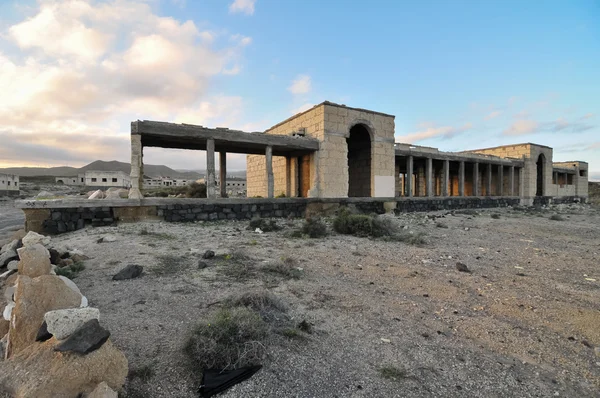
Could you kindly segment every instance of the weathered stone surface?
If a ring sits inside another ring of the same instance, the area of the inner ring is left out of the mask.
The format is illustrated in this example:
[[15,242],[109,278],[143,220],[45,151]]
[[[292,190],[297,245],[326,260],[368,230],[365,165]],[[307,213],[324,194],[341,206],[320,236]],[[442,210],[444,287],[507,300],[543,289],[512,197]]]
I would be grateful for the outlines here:
[[5,307],[3,311],[3,319],[10,321],[12,312],[15,306],[15,303],[13,302],[9,302]]
[[49,275],[52,269],[48,251],[45,247],[38,243],[36,244],[18,249],[20,260],[18,267],[19,274],[33,278],[43,275]]
[[6,271],[0,274],[0,282],[2,282],[6,280],[8,280],[9,277],[17,271],[15,270],[6,270]]
[[48,330],[53,336],[59,340],[64,339],[72,334],[87,322],[93,319],[99,320],[100,312],[97,308],[92,308],[88,307],[86,308],[66,309],[50,311],[44,315],[44,319],[47,325]]
[[107,341],[110,336],[110,332],[102,327],[99,323],[98,319],[91,319],[78,328],[67,338],[54,348],[57,351],[63,352],[70,351],[82,354],[87,354],[96,350],[102,346]]
[[102,190],[97,190],[95,191],[89,195],[88,199],[102,199],[104,198],[104,194]]
[[112,390],[120,390],[124,384],[128,371],[127,359],[109,340],[97,350],[83,356],[56,352],[52,349],[58,343],[56,339],[52,338],[45,342],[31,345],[9,359],[0,363],[0,384],[12,391],[14,396],[22,398],[47,398],[56,397],[73,398],[92,392],[103,380]]
[[18,247],[18,241],[16,238],[9,243],[2,246],[2,249],[0,249],[0,254],[2,254],[8,251],[16,251],[16,250]]
[[139,277],[142,273],[143,269],[143,267],[139,265],[128,265],[120,271],[115,275],[113,276],[113,280],[120,280],[131,279]]
[[43,275],[33,279],[22,275],[18,277],[17,289],[15,294],[16,302],[12,315],[13,320],[9,334],[9,342],[8,353],[9,357],[21,351],[34,342],[38,331],[43,321],[44,314],[49,311],[60,309],[80,307],[81,301],[81,295],[68,287],[59,277],[50,275]]
[[14,250],[8,250],[0,255],[0,268],[4,267],[10,262],[14,260],[18,260],[18,255],[16,251]]
[[45,246],[49,244],[51,240],[51,238],[47,236],[42,235],[32,231],[30,231],[23,237],[22,242],[24,247],[29,247],[39,243]]
[[70,259],[75,263],[79,263],[89,259],[89,257],[83,254],[75,253],[71,253],[71,255]]
[[86,397],[88,398],[117,398],[118,394],[107,385],[106,382],[102,382],[94,389],[95,390]]
[[41,342],[46,341],[51,338],[52,338],[52,334],[48,331],[47,325],[48,324],[44,321],[38,330],[35,341],[37,342]]
[[18,266],[19,262],[18,260],[13,260],[9,262],[6,267],[7,267],[7,270],[15,271],[18,270]]
[[4,337],[8,332],[10,325],[10,321],[4,319],[0,319],[0,338]]

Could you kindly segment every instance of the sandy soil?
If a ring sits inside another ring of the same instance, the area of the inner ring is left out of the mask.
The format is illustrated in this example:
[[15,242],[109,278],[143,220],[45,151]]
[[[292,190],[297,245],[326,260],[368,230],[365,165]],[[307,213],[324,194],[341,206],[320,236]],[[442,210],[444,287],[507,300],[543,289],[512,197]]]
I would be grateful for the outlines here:
[[[277,339],[269,346],[264,368],[251,379],[230,389],[223,397],[594,397],[600,392],[600,210],[574,205],[528,213],[507,209],[464,214],[446,212],[407,214],[395,218],[410,231],[428,233],[424,247],[333,234],[323,239],[288,239],[286,233],[301,225],[301,221],[277,221],[285,227],[284,231],[260,234],[246,230],[247,222],[177,224],[173,223],[142,223],[83,230],[53,238],[54,242],[78,248],[90,256],[85,269],[75,280],[92,305],[101,309],[101,321],[112,333],[112,341],[126,353],[131,369],[153,368],[153,375],[147,380],[136,379],[127,384],[128,397],[194,397],[202,374],[190,372],[182,348],[193,325],[219,307],[219,301],[232,294],[258,288],[270,290],[286,302],[295,321],[307,320],[314,325],[314,332],[303,339]],[[229,279],[219,272],[218,261],[203,270],[197,267],[199,257],[208,248],[220,254],[242,249],[257,265],[287,257],[296,259],[305,272],[300,280],[274,280],[258,275],[244,282]],[[139,279],[116,282],[110,278],[126,264],[143,264],[146,273]],[[389,364],[406,372],[395,380],[383,379],[378,369]],[[172,272],[165,272],[160,255],[176,256]],[[96,243],[105,234],[117,235],[117,242]],[[457,260],[471,268],[472,274],[456,271]],[[564,221],[549,220],[550,215],[561,212]],[[151,234],[140,235],[143,228]]]

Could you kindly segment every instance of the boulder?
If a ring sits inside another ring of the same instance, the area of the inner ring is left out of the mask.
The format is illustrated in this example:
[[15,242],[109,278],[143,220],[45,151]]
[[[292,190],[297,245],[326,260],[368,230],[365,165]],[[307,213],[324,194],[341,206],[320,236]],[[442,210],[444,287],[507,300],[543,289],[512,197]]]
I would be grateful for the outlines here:
[[8,268],[6,269],[10,271],[14,271],[18,270],[18,266],[19,262],[18,260],[13,260],[9,262],[6,267]]
[[52,269],[48,250],[43,246],[38,243],[31,246],[26,246],[22,248],[18,249],[20,260],[18,267],[19,274],[33,278],[43,275],[49,275]]
[[0,363],[0,385],[4,385],[14,396],[24,398],[45,398],[56,397],[73,398],[90,393],[96,388],[99,383],[105,382],[112,390],[120,390],[125,382],[128,371],[127,359],[109,340],[98,349],[86,355],[71,355],[54,351],[57,340],[52,338],[45,342],[33,344],[23,350],[9,359]]
[[128,265],[125,267],[115,275],[114,275],[112,279],[115,280],[120,280],[131,279],[139,277],[142,273],[143,269],[143,267],[139,265]]
[[75,263],[79,263],[84,262],[84,261],[89,259],[89,257],[85,255],[76,253],[71,253],[71,255],[70,259]]
[[204,259],[211,259],[215,257],[215,255],[214,251],[210,250],[206,250],[202,257]]
[[104,198],[104,194],[102,190],[96,190],[90,195],[89,195],[88,199],[102,199]]
[[54,351],[67,352],[73,352],[81,354],[88,354],[98,349],[107,341],[110,336],[110,332],[102,327],[99,323],[98,319],[91,319],[78,328],[64,340],[54,347]]
[[52,334],[57,340],[62,340],[68,337],[87,322],[93,319],[99,320],[100,312],[97,308],[92,308],[88,307],[84,308],[66,309],[50,311],[44,315],[44,319],[47,325],[48,332]]
[[42,235],[32,231],[29,231],[22,240],[23,246],[26,247],[32,246],[39,243],[45,246],[47,246],[50,242],[50,237]]
[[49,311],[62,309],[79,307],[82,300],[81,295],[68,287],[58,276],[44,275],[34,278],[20,275],[18,279],[15,297],[16,304],[12,312],[12,321],[9,336],[8,356],[10,357],[20,352],[34,342],[38,331],[43,322],[44,314]]
[[0,254],[2,254],[8,251],[16,251],[16,250],[18,247],[18,241],[16,238],[9,243],[3,246],[2,245],[2,249],[0,249]]
[[102,382],[86,397],[89,398],[118,398],[118,394],[107,385],[106,382]]
[[116,241],[116,237],[113,235],[107,235],[101,238],[96,242],[100,243],[107,243],[114,242]]
[[9,321],[10,321],[13,309],[14,309],[15,305],[15,303],[13,302],[9,302],[5,307],[3,311],[3,319]]
[[12,274],[16,272],[16,270],[8,270],[0,274],[0,283],[1,283],[9,278]]
[[18,260],[18,253],[14,250],[8,250],[0,255],[0,268],[7,266],[8,263],[14,260]]

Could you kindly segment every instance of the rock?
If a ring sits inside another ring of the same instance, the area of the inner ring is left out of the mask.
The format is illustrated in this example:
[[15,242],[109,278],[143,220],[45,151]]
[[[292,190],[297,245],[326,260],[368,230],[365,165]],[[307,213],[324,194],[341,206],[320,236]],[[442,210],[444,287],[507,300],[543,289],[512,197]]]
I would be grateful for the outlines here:
[[15,270],[8,270],[1,274],[0,275],[0,282],[2,282],[6,280],[8,280],[9,277],[17,271]]
[[102,382],[86,397],[89,398],[118,398],[118,394],[107,385],[106,382]]
[[39,198],[51,199],[55,198],[55,195],[50,192],[46,191],[41,191],[34,197]]
[[19,242],[16,238],[9,243],[3,246],[1,250],[0,249],[0,254],[2,254],[8,251],[16,251],[16,250],[18,247],[18,242]]
[[60,259],[58,263],[57,262],[57,266],[61,268],[68,267],[74,265],[74,261],[70,258],[63,258],[65,259]]
[[18,253],[14,250],[10,250],[0,254],[0,268],[7,266],[8,263],[14,260],[18,260]]
[[96,350],[102,346],[107,341],[110,336],[110,332],[102,327],[99,323],[98,319],[91,319],[78,328],[68,337],[54,348],[55,351],[64,352],[74,352],[82,354],[87,354]]
[[9,286],[5,288],[3,295],[6,301],[9,302],[14,301],[13,297],[15,292],[16,288],[15,286]]
[[60,279],[71,289],[75,292],[81,295],[81,291],[80,290],[74,282],[70,279],[64,276],[59,276]]
[[3,385],[17,397],[29,398],[40,397],[76,397],[90,393],[96,388],[99,383],[104,382],[111,388],[115,390],[120,390],[125,382],[128,371],[127,359],[109,340],[97,350],[85,355],[66,355],[56,352],[52,349],[57,343],[56,339],[52,338],[46,342],[33,344],[8,360],[0,363],[0,385]]
[[71,253],[70,259],[75,263],[79,263],[84,262],[84,261],[89,259],[89,257],[85,255],[77,253]]
[[54,248],[50,248],[49,250],[51,263],[57,265],[59,265],[60,259],[61,261],[61,256],[59,252],[55,249]]
[[39,243],[43,245],[43,246],[47,246],[50,242],[51,241],[50,237],[42,235],[32,231],[29,231],[26,235],[22,240],[23,246],[26,247],[32,246]]
[[205,259],[211,259],[216,256],[215,255],[214,251],[210,250],[206,250],[202,258]]
[[48,332],[47,323],[44,321],[38,330],[35,341],[37,342],[41,342],[46,341],[52,338],[52,334]]
[[204,261],[200,260],[198,263],[198,268],[200,269],[204,269],[208,267],[208,264]]
[[57,340],[62,340],[73,334],[76,330],[82,326],[87,322],[93,319],[99,320],[100,312],[97,308],[92,308],[88,307],[84,308],[66,309],[50,311],[44,315],[44,319],[47,326],[48,332],[52,334]]
[[8,332],[10,327],[10,321],[5,319],[0,319],[0,338],[4,337]]
[[15,303],[13,302],[9,302],[5,307],[3,311],[3,319],[9,321],[11,320],[11,315],[13,310],[15,306]]
[[81,295],[66,286],[59,276],[43,275],[32,279],[26,276],[19,275],[15,297],[16,304],[12,312],[11,328],[9,332],[9,339],[8,354],[9,358],[18,353],[34,342],[38,331],[43,322],[44,314],[49,311],[61,309],[80,307],[81,301]]
[[104,194],[102,190],[96,190],[90,195],[89,195],[88,199],[102,199],[104,198]]
[[106,235],[98,240],[98,243],[105,243],[114,242],[116,241],[116,237],[113,235]]
[[125,267],[115,275],[114,275],[112,279],[115,280],[122,280],[131,279],[139,277],[142,273],[143,269],[143,267],[139,265],[128,265]]
[[467,273],[471,273],[471,271],[467,266],[466,264],[459,262],[456,263],[456,268],[458,271]]
[[6,269],[12,271],[16,271],[18,270],[18,266],[19,262],[18,260],[13,260],[9,262],[6,267],[8,268]]
[[33,278],[43,275],[49,275],[51,270],[51,264],[48,251],[45,247],[38,243],[31,246],[26,246],[22,248],[18,249],[20,260],[18,267],[19,274]]

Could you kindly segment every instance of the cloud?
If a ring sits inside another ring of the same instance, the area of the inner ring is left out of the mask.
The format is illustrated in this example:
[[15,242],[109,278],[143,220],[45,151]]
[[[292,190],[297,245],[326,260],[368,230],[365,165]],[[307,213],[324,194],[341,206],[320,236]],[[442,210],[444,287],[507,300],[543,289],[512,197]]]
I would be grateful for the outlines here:
[[472,123],[467,123],[462,126],[458,127],[445,126],[437,127],[432,123],[421,123],[419,126],[422,130],[410,133],[406,135],[400,136],[396,139],[396,142],[411,143],[433,138],[448,139],[472,129]]
[[510,136],[515,136],[542,133],[554,133],[561,132],[580,133],[595,128],[595,126],[579,122],[570,122],[562,118],[551,122],[539,122],[529,119],[516,120],[513,124],[503,131],[503,135]]
[[490,120],[496,118],[502,114],[502,112],[496,110],[491,112],[487,115],[485,116],[484,120]]
[[218,127],[239,128],[241,112],[243,105],[243,101],[242,97],[236,96],[216,96],[201,102],[195,106],[183,110],[176,115],[173,121],[176,123],[183,123]]
[[[1,122],[0,142],[14,142],[13,146],[22,144],[19,154],[22,164],[36,162],[38,157],[48,158],[51,148],[57,148],[55,163],[68,158],[62,150],[67,149],[76,134],[87,137],[86,142],[98,142],[76,156],[71,154],[68,159],[84,162],[112,154],[102,142],[91,139],[94,134],[124,137],[120,142],[126,151],[113,147],[113,152],[125,154],[124,161],[128,158],[129,121],[137,119],[173,120],[184,111],[202,106],[207,109],[207,102],[214,101],[213,109],[224,109],[217,96],[207,99],[207,87],[216,76],[237,74],[241,70],[242,50],[252,39],[242,35],[233,35],[234,41],[225,40],[215,48],[216,33],[199,29],[194,22],[155,15],[147,2],[140,0],[119,0],[107,3],[72,0],[60,1],[49,0],[38,3],[31,16],[9,27],[6,32],[0,32],[0,117]],[[20,52],[3,53],[2,48],[16,46]],[[46,136],[57,137],[53,142]]]
[[292,84],[288,87],[288,91],[295,95],[304,94],[308,94],[311,90],[311,77],[307,75],[299,75],[293,80]]
[[230,4],[229,9],[229,13],[243,13],[247,15],[253,15],[255,10],[255,6],[256,0],[234,0],[234,2]]

